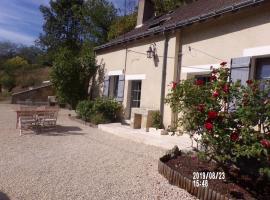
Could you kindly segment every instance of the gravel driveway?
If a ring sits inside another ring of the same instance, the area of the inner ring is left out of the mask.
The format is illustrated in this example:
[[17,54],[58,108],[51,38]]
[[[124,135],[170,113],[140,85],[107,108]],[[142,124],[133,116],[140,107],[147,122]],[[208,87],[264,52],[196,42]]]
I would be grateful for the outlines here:
[[[0,104],[0,199],[9,200],[77,200],[81,199],[88,200],[96,200],[118,199],[129,200],[134,199],[138,200],[147,199],[170,199],[174,200],[181,199],[186,200],[195,199],[185,191],[173,186],[169,185],[165,179],[157,173],[157,160],[164,152],[165,150],[130,141],[101,131],[97,129],[90,128],[68,119],[66,110],[61,110],[59,118],[59,126],[57,130],[53,132],[49,132],[37,135],[29,134],[20,137],[18,130],[15,129],[15,114],[12,105],[4,104]],[[5,194],[9,197],[4,198]]]

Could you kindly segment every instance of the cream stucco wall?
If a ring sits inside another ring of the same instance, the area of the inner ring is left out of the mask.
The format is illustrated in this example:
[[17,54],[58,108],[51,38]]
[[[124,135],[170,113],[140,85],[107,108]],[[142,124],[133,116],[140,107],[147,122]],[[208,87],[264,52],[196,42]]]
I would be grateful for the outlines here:
[[[97,62],[104,65],[105,69],[105,74],[115,71],[122,70],[126,76],[126,77],[130,77],[130,75],[141,77],[143,74],[145,78],[142,79],[141,100],[141,107],[143,108],[160,109],[161,90],[163,59],[165,39],[165,36],[159,36],[151,39],[143,40],[134,44],[127,45],[127,48],[123,47],[103,52],[99,52],[97,55]],[[166,95],[170,87],[169,84],[173,81],[174,75],[174,66],[175,62],[174,60],[176,43],[176,39],[174,35],[169,37],[168,48],[168,54],[166,76]],[[149,47],[149,45],[155,43],[157,51],[158,58],[158,62],[155,63],[153,59],[147,58],[146,53]],[[164,111],[164,125],[167,127],[171,122],[171,111],[169,106],[165,106]],[[130,81],[126,80],[125,82],[124,99],[123,104],[126,109],[127,105],[130,95],[128,92]]]
[[[183,30],[182,35],[183,47],[182,70],[182,78],[187,77],[186,71],[192,71],[192,68],[187,67],[194,67],[203,68],[208,65],[209,67],[213,64],[221,63],[221,60],[226,61],[230,63],[231,58],[243,56],[245,49],[270,45],[270,4],[253,8],[249,11],[245,12],[242,11],[212,20],[208,22],[197,24]],[[191,52],[188,48],[191,47]]]

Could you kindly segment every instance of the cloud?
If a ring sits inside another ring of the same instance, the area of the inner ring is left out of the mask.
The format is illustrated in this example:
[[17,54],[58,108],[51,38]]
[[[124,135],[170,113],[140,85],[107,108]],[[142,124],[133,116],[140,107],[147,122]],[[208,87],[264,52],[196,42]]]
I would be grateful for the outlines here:
[[26,44],[24,45],[29,45],[33,44],[36,38],[25,34],[11,31],[7,30],[0,29],[0,40],[7,41],[11,41],[17,43]]

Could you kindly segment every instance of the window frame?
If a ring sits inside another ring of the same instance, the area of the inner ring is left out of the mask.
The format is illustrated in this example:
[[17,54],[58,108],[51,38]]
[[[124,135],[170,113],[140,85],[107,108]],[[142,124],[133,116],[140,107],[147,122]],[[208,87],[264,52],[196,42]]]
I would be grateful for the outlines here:
[[119,75],[111,75],[113,76],[109,76],[109,86],[108,97],[115,98],[119,97],[118,96],[118,91],[119,79]]
[[268,58],[270,59],[270,54],[266,54],[268,55],[253,56],[251,59],[251,66],[250,68],[249,79],[256,80],[260,80],[262,79],[257,79],[257,71],[256,67],[257,69],[257,64],[258,60]]

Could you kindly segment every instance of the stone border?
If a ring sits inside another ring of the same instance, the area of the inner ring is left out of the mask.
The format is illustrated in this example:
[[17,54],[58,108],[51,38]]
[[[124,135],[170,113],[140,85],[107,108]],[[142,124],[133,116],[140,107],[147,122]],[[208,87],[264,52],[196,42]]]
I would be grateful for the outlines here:
[[89,122],[83,121],[85,120],[80,119],[75,116],[68,115],[69,119],[70,119],[84,125],[89,126],[93,128],[98,128],[98,126]]
[[196,197],[201,200],[229,200],[229,198],[222,194],[216,191],[209,188],[201,187],[195,187],[190,179],[184,176],[180,173],[176,171],[164,163],[164,159],[165,160],[169,159],[167,155],[166,155],[159,159],[158,166],[158,172],[162,175],[168,180],[170,184],[174,185],[186,190],[188,192]]

